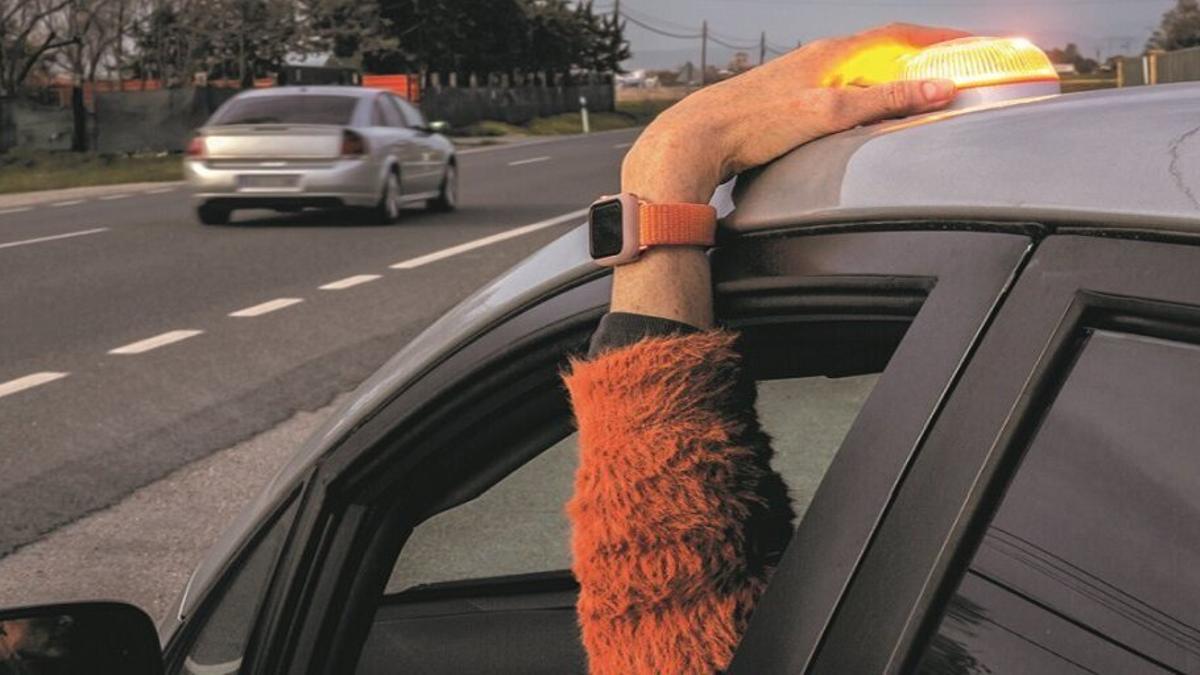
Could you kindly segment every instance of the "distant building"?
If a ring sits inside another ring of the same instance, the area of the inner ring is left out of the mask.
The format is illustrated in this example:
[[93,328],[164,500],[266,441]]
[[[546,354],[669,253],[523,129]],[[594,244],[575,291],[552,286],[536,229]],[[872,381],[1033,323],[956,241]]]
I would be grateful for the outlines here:
[[729,64],[727,69],[733,73],[741,72],[751,68],[750,58],[748,53],[743,51],[738,51],[733,56]]
[[1059,75],[1077,75],[1077,70],[1074,63],[1056,63],[1053,64],[1056,71]]

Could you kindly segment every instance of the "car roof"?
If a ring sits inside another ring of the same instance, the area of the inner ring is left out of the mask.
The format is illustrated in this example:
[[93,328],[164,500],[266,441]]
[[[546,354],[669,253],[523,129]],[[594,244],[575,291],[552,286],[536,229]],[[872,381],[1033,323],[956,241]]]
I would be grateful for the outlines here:
[[1047,97],[934,114],[859,128],[810,143],[741,179],[734,198],[738,209],[724,223],[732,231],[745,232],[782,226],[910,219],[929,220],[1015,221],[1094,226],[1114,229],[1157,230],[1196,233],[1200,227],[1200,82],[1104,90]]
[[261,98],[287,95],[291,96],[298,95],[332,95],[356,98],[368,98],[379,94],[385,91],[380,89],[347,85],[343,86],[331,85],[301,86],[277,86],[243,90],[236,98]]
[[[944,220],[1085,223],[1100,227],[1200,231],[1200,84],[1132,88],[1070,95],[918,117],[851,130],[802,146],[769,165],[739,177],[731,205],[724,188],[713,199],[724,216],[721,227],[735,233],[863,221]],[[308,471],[350,432],[431,367],[518,308],[597,271],[588,256],[586,228],[581,226],[546,246],[462,302],[419,335],[366,381],[292,458],[200,563],[181,598],[176,613],[186,616],[265,515],[289,495]],[[374,92],[354,87],[296,87],[314,92]],[[163,624],[164,638],[178,618],[171,615]]]

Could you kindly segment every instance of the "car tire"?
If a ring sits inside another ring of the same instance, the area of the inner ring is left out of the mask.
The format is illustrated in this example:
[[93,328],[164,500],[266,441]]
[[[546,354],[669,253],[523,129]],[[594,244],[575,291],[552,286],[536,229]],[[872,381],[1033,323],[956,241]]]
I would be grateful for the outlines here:
[[428,200],[427,208],[434,211],[443,212],[449,212],[456,209],[458,196],[458,175],[455,163],[449,163],[447,167],[436,198]]
[[197,217],[200,222],[206,225],[225,225],[229,223],[231,214],[231,210],[227,208],[219,207],[207,204],[197,207],[196,211]]
[[384,180],[379,201],[375,207],[371,209],[370,217],[373,222],[380,224],[393,224],[399,219],[401,204],[401,184],[399,175],[394,170],[390,170]]

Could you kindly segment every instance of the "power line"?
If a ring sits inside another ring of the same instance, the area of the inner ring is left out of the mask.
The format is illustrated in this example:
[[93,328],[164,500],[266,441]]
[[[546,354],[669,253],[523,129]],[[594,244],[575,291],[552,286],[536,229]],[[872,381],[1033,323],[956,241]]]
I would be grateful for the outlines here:
[[750,45],[742,46],[729,43],[722,40],[714,36],[710,31],[708,39],[717,44],[733,50],[748,50],[757,47],[757,45]]
[[700,34],[683,34],[675,33],[663,30],[642,22],[622,12],[621,17],[644,29],[657,34],[678,39],[698,39],[703,36]]

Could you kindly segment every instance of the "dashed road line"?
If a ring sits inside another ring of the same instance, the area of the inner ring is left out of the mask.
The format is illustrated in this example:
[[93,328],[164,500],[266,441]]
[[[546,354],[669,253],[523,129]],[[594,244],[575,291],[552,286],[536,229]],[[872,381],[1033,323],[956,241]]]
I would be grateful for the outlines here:
[[618,143],[611,146],[615,149],[623,149],[631,147],[633,144],[633,142],[624,142],[622,143]]
[[144,191],[143,194],[155,195],[156,194],[161,194],[174,191],[175,188],[157,188]]
[[175,330],[110,350],[108,354],[125,355],[132,355],[144,353],[160,347],[175,343],[202,334],[203,330]]
[[342,290],[373,281],[381,278],[381,275],[373,274],[364,274],[362,275],[357,275],[336,281],[328,283],[319,287],[320,290]]
[[280,298],[269,301],[233,312],[229,314],[230,317],[247,318],[260,316],[272,312],[303,302],[302,298]]
[[117,194],[107,195],[99,197],[99,200],[103,201],[107,201],[123,199],[130,197],[131,195],[127,193],[121,193]]
[[84,203],[85,200],[81,199],[71,200],[56,202],[49,204],[50,207],[63,207],[76,205]]
[[47,371],[32,374],[6,382],[0,384],[0,397],[4,397],[51,382],[67,377],[69,373],[63,372],[54,372]]
[[585,208],[548,219],[502,232],[454,246],[391,265],[391,269],[412,269],[469,251],[567,222],[585,216],[589,211]]
[[517,166],[541,162],[551,159],[551,156],[540,156],[516,161],[508,162],[508,166]]
[[0,215],[26,212],[32,210],[33,206],[25,206],[21,207],[17,207],[4,209],[0,210]]
[[15,247],[46,242],[100,233],[110,230],[106,227],[98,228],[61,234],[3,243],[0,243],[0,249],[10,248]]

